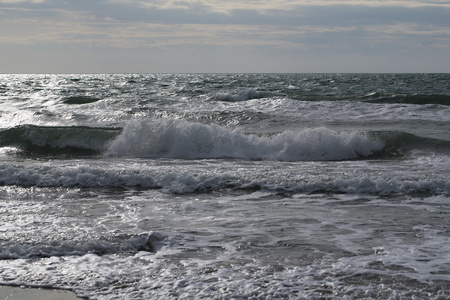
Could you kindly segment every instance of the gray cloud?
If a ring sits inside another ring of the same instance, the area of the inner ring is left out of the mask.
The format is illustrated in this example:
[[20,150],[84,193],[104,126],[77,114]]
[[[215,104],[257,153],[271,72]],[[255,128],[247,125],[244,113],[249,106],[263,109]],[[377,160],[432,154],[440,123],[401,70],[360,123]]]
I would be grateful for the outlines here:
[[[161,68],[175,69],[168,54],[172,54],[172,61],[187,60],[175,65],[193,68],[202,65],[201,71],[223,71],[212,69],[231,65],[216,63],[217,55],[223,55],[222,60],[240,60],[246,56],[248,62],[260,57],[265,64],[273,56],[271,65],[277,73],[281,65],[301,68],[306,64],[294,61],[296,57],[308,58],[310,68],[316,63],[317,71],[325,71],[333,55],[337,59],[362,61],[365,56],[366,63],[360,63],[361,71],[370,71],[370,66],[378,68],[380,64],[369,62],[389,60],[408,57],[400,54],[408,53],[412,60],[399,71],[421,71],[410,64],[421,59],[430,60],[430,66],[439,66],[439,71],[450,70],[450,50],[450,5],[443,1],[291,1],[284,0],[241,2],[205,1],[158,1],[146,2],[130,0],[117,1],[97,0],[58,1],[54,0],[28,1],[0,0],[0,51],[10,51],[8,59],[0,58],[0,63],[10,70],[20,69],[17,62],[25,56],[33,57],[38,53],[51,50],[58,57],[71,52],[72,58],[78,60],[78,65],[91,69],[93,64],[84,63],[82,58],[97,57],[102,62],[108,57],[121,57],[124,61],[131,60],[129,53],[141,58],[143,67],[151,55],[161,57],[155,61],[161,64]],[[235,66],[248,69],[235,71],[259,71],[256,63],[241,64]],[[196,53],[211,62],[194,63]],[[117,68],[116,72],[140,71],[134,67],[133,71]],[[63,63],[54,71],[65,72]],[[98,72],[102,72],[101,64],[95,64]],[[437,62],[443,58],[447,58],[447,62]],[[13,53],[24,53],[20,58]],[[198,70],[178,69],[185,72]]]

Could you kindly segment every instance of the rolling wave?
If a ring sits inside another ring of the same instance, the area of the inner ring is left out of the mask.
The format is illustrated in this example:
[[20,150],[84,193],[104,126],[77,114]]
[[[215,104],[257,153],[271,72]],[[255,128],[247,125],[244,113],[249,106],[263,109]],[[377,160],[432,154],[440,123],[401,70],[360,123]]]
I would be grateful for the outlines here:
[[63,99],[63,103],[68,104],[74,105],[79,104],[86,104],[96,102],[101,100],[102,99],[98,98],[87,96],[73,96]]
[[366,102],[375,103],[383,103],[390,104],[394,103],[405,104],[416,104],[421,105],[430,104],[434,104],[450,106],[450,95],[444,95],[440,94],[432,95],[417,94],[409,95],[400,95],[384,96],[378,93],[374,93],[368,95],[365,100]]
[[383,149],[381,153],[389,156],[389,154],[396,155],[404,155],[409,152],[417,150],[421,151],[425,151],[435,153],[450,154],[450,141],[446,140],[433,138],[423,137],[408,133],[404,132],[389,131],[387,132],[373,132],[372,135],[376,135],[380,139],[384,141],[384,145]]
[[120,134],[120,129],[112,128],[98,128],[81,126],[63,127],[53,127],[29,125],[23,125],[0,131],[0,147],[13,147],[18,148],[21,153],[32,155],[70,155],[75,156],[96,155],[104,151],[108,141]]
[[215,159],[228,158],[246,160],[298,161],[336,161],[354,159],[391,158],[408,155],[410,151],[418,150],[436,153],[450,153],[450,141],[417,136],[409,133],[393,131],[379,132],[361,132],[355,131],[339,132],[324,127],[294,131],[290,130],[275,134],[249,134],[240,129],[233,129],[213,124],[204,124],[175,119],[142,119],[129,121],[124,128],[111,128],[76,126],[64,127],[52,127],[29,125],[22,125],[0,131],[0,147],[13,147],[20,154],[28,156],[82,156],[103,155],[111,157],[190,159]]
[[172,119],[146,119],[133,121],[127,124],[122,133],[111,144],[106,154],[112,156],[158,158],[203,159],[212,158],[230,158],[248,160],[269,160],[292,161],[327,160],[341,160],[367,157],[381,150],[384,146],[380,141],[374,140],[364,133],[355,132],[341,133],[325,128],[307,129],[298,132],[286,131],[279,134],[260,136],[252,134],[247,134],[238,129],[231,129],[212,124],[208,125]]
[[[146,163],[140,160],[126,160],[117,166],[114,160],[110,163],[106,161],[98,162],[88,160],[83,163],[79,161],[73,163],[62,162],[57,165],[37,163],[0,164],[0,185],[31,187],[97,188],[156,189],[171,194],[207,193],[216,191],[231,190],[252,191],[261,190],[279,193],[335,193],[385,195],[400,194],[450,194],[450,183],[447,172],[448,164],[442,160],[442,166],[435,166],[432,175],[428,172],[425,164],[423,170],[419,167],[414,171],[407,174],[402,173],[402,167],[398,166],[398,171],[380,172],[376,163],[367,165],[367,169],[359,169],[355,166],[360,162],[306,162],[281,164],[267,161],[249,162],[244,165],[233,160],[227,160],[220,163],[210,160],[191,162],[173,162],[167,165],[167,160],[158,160]],[[405,167],[410,162],[404,161]]]

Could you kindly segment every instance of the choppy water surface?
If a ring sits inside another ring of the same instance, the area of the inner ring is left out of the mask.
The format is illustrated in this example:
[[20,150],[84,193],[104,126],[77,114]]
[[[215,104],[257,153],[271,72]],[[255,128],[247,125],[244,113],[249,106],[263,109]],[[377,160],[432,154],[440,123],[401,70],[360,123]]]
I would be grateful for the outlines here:
[[341,298],[405,299],[444,299],[450,296],[450,222],[450,91],[448,74],[141,74],[113,75],[0,75],[0,284],[68,288],[89,299],[291,299]]

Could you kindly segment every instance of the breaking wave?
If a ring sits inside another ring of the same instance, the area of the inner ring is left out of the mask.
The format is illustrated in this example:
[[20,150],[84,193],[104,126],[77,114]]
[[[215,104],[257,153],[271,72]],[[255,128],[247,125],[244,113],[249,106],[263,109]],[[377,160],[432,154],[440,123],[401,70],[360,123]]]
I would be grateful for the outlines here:
[[306,129],[299,131],[286,131],[278,134],[261,136],[253,134],[247,134],[238,129],[231,129],[212,124],[208,125],[172,119],[143,119],[129,122],[121,134],[111,144],[106,154],[110,156],[157,158],[179,158],[186,159],[231,158],[249,160],[269,160],[292,161],[325,160],[341,160],[367,157],[383,149],[383,143],[371,138],[366,133],[354,132],[337,132],[326,128]]
[[401,157],[415,150],[427,151],[435,153],[450,153],[450,141],[417,136],[409,133],[392,131],[382,132],[360,132],[356,131],[338,132],[325,127],[308,129],[302,129],[297,131],[289,130],[280,133],[264,134],[245,133],[242,129],[233,129],[213,124],[204,124],[175,119],[142,119],[129,121],[125,128],[110,128],[75,126],[65,127],[50,127],[30,125],[22,125],[0,131],[0,148],[11,148],[11,152],[29,156],[55,156],[84,157],[104,155],[110,157],[161,158],[186,159],[216,159],[225,158],[249,160],[296,161],[337,161],[342,160]]
[[[400,166],[399,171],[379,172],[376,162],[372,165],[367,165],[367,169],[359,170],[352,164],[358,162],[309,162],[280,164],[273,162],[248,162],[242,167],[242,163],[231,160],[220,163],[208,160],[194,163],[175,161],[168,165],[166,160],[158,160],[148,163],[137,160],[125,161],[119,165],[107,161],[97,162],[88,160],[84,163],[62,163],[56,166],[37,162],[33,164],[0,164],[0,185],[77,188],[123,188],[158,189],[165,193],[175,194],[200,193],[225,190],[238,190],[247,191],[262,190],[280,193],[338,193],[388,195],[393,194],[450,194],[450,182],[446,171],[448,167],[447,160],[443,159],[442,166],[435,166],[433,174],[418,168],[417,172],[404,175]],[[410,162],[404,161],[405,166]]]

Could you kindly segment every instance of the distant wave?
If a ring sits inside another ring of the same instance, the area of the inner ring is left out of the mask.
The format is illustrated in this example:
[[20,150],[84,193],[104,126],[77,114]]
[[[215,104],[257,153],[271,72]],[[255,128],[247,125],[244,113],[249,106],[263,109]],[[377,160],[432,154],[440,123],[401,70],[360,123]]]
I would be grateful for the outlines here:
[[381,150],[384,145],[379,141],[371,139],[367,134],[358,132],[348,132],[340,133],[327,128],[307,129],[299,131],[287,131],[269,136],[260,136],[252,134],[246,134],[238,129],[231,129],[213,124],[209,125],[173,119],[143,119],[129,122],[121,134],[111,144],[106,154],[112,156],[158,158],[176,158],[191,159],[214,158],[232,158],[250,160],[279,160],[283,161],[322,160],[343,160],[369,156]]
[[212,99],[214,100],[230,102],[238,102],[245,101],[253,99],[258,99],[262,98],[269,97],[271,94],[267,92],[258,91],[254,89],[248,89],[246,90],[240,91],[240,92],[236,94],[226,93],[217,93]]
[[63,101],[66,104],[86,104],[96,102],[102,99],[88,96],[72,96],[70,97],[64,98]]
[[385,96],[379,93],[373,93],[366,96],[366,102],[377,103],[396,103],[415,104],[422,105],[429,104],[450,105],[450,95],[439,95],[441,94],[433,95],[414,94],[410,95],[397,95]]

